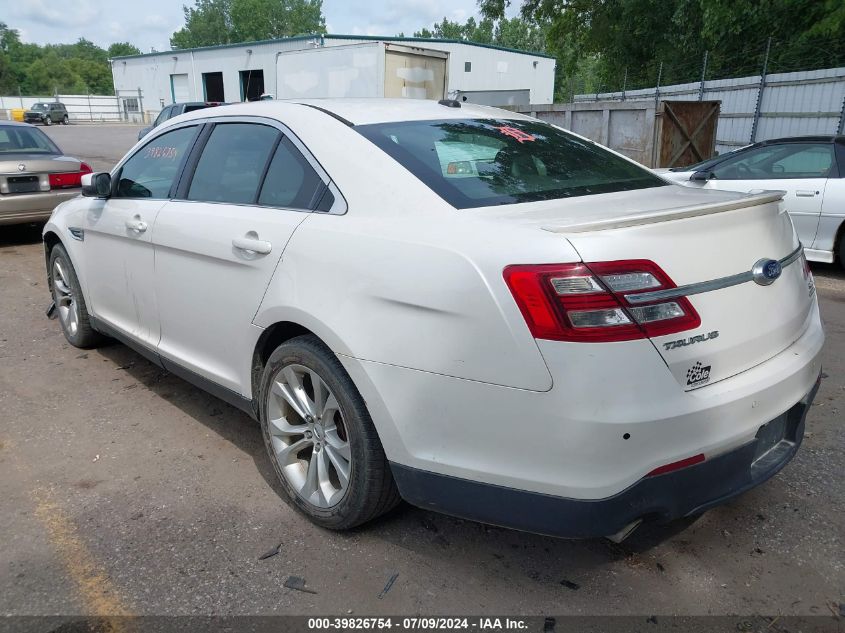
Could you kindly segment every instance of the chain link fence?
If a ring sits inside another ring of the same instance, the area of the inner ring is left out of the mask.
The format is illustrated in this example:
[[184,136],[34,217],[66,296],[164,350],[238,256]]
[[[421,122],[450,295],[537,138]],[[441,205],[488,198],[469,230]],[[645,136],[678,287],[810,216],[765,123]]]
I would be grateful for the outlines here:
[[145,113],[142,90],[120,90],[114,95],[94,95],[90,94],[80,95],[56,94],[48,96],[0,96],[0,120],[22,120],[22,112],[39,102],[60,102],[65,105],[71,123],[94,123],[115,122],[146,123],[148,118]]

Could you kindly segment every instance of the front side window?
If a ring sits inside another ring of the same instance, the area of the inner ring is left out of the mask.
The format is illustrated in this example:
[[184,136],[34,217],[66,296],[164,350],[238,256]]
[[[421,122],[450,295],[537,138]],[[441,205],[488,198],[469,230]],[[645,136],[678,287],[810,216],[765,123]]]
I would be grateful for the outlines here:
[[115,197],[166,199],[179,172],[184,158],[190,149],[197,129],[195,125],[164,133],[140,149],[124,163],[119,172]]
[[281,135],[279,131],[269,126],[249,123],[222,123],[215,126],[204,148],[195,170],[187,196],[188,200],[245,204],[255,204],[261,179],[274,148]]
[[169,114],[172,108],[169,106],[162,110],[154,122],[153,127],[158,126],[169,118]]
[[564,198],[654,187],[669,186],[666,182],[644,168],[626,160],[593,143],[581,139],[548,124],[536,121],[493,119],[449,120],[400,122],[358,126],[354,128],[395,159],[445,200],[458,209]]
[[0,155],[7,154],[61,154],[59,148],[40,130],[30,127],[8,126],[10,127],[0,127]]
[[833,145],[829,143],[788,143],[777,145],[769,145],[754,149],[720,163],[713,171],[714,177],[724,180],[756,180],[802,178],[827,178],[833,164]]

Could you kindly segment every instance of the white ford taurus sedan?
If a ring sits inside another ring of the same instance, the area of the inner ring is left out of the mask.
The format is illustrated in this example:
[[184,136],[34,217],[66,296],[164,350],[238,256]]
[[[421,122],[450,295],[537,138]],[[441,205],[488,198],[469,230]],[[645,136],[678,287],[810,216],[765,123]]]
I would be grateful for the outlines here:
[[54,310],[71,345],[90,348],[109,336],[259,419],[270,458],[292,503],[319,525],[340,530],[366,522],[404,500],[422,507],[503,526],[568,537],[623,536],[640,522],[695,515],[764,481],[790,461],[802,440],[805,416],[818,384],[823,335],[813,281],[780,193],[742,194],[692,189],[668,183],[635,163],[580,137],[528,117],[481,106],[406,100],[317,100],[233,105],[177,116],[142,139],[112,171],[84,177],[84,196],[60,205],[43,231]]

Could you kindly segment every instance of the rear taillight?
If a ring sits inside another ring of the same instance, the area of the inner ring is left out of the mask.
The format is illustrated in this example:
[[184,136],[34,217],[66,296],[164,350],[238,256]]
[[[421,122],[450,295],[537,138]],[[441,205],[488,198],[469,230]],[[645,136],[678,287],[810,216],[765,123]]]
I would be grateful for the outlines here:
[[92,173],[92,168],[87,164],[83,162],[80,166],[80,170],[76,172],[53,173],[49,175],[50,188],[55,189],[81,187],[81,179],[84,174]]
[[688,300],[684,297],[630,304],[625,296],[677,287],[674,283],[655,263],[648,260],[631,260],[610,262],[540,265],[514,265],[504,269],[504,277],[534,337],[541,339],[582,342],[605,342],[630,340],[661,336],[696,328],[700,325],[700,318]]

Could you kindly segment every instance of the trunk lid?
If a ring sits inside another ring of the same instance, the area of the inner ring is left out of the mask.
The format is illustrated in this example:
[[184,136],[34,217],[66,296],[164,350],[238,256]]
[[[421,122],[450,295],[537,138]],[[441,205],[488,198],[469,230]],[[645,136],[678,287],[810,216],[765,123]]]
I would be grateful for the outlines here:
[[[38,153],[5,155],[0,152],[0,174],[15,176],[24,174],[57,173],[79,171],[81,167],[81,161],[75,158],[59,155]],[[20,165],[25,166],[21,170]]]
[[[33,193],[78,186],[79,173],[82,168],[82,162],[76,158],[60,155],[37,153],[39,154],[28,154],[0,155],[0,194]],[[69,174],[62,177],[58,174]]]
[[[783,351],[801,336],[809,324],[815,293],[811,277],[806,276],[798,241],[788,214],[778,204],[783,192],[764,192],[756,194],[698,195],[710,192],[671,186],[558,201],[557,210],[551,202],[520,206],[532,209],[489,210],[491,215],[531,225],[566,237],[586,263],[644,259],[654,261],[678,287],[693,285],[695,293],[686,296],[702,320],[699,328],[651,338],[652,343],[682,387],[688,391],[732,376],[759,364]],[[760,285],[751,279],[752,267],[762,259],[783,260],[781,275],[769,285]],[[732,281],[723,287],[697,286],[703,282]]]

